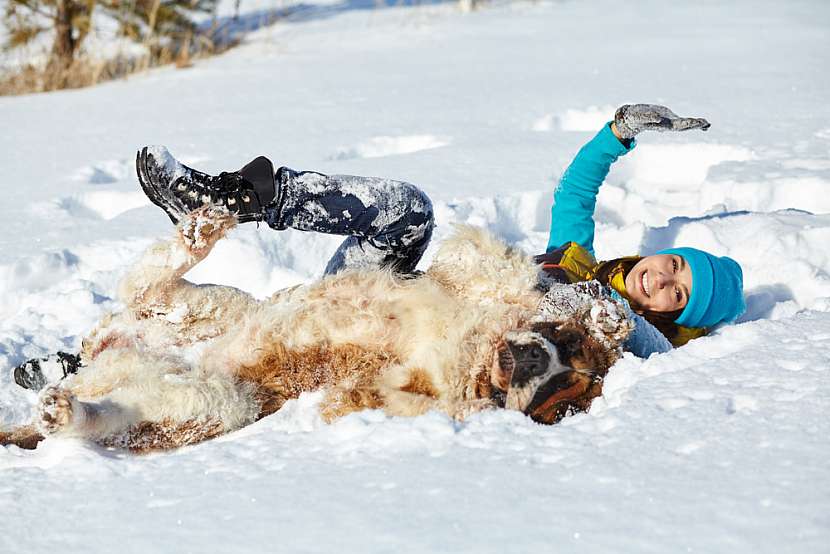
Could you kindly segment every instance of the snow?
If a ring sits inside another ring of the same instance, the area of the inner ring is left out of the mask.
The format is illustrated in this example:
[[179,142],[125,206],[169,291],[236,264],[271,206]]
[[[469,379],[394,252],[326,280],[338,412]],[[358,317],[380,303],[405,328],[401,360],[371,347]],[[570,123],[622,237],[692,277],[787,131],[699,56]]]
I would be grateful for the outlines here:
[[[133,152],[144,144],[165,144],[181,161],[211,172],[235,169],[261,153],[289,167],[333,173],[381,176],[419,184],[433,199],[438,226],[424,265],[455,222],[477,223],[531,253],[545,247],[552,190],[566,163],[617,105],[629,102],[664,102],[680,115],[703,116],[713,123],[708,133],[642,135],[637,149],[617,163],[599,197],[596,252],[604,258],[687,244],[736,258],[744,267],[748,311],[736,324],[644,361],[629,354],[614,366],[592,411],[545,428],[514,412],[484,413],[458,424],[437,413],[413,419],[390,418],[369,410],[325,426],[315,415],[315,394],[291,402],[276,414],[231,435],[179,451],[138,457],[72,440],[47,439],[37,451],[0,448],[0,548],[4,551],[286,551],[609,552],[826,552],[830,533],[830,420],[830,86],[830,4],[818,1],[753,1],[680,3],[601,1],[497,4],[463,15],[454,4],[368,9],[368,3],[309,4],[277,24],[248,34],[242,46],[186,70],[165,68],[84,90],[0,98],[2,166],[0,220],[0,424],[28,421],[36,396],[13,385],[10,369],[29,357],[78,348],[80,339],[106,311],[114,309],[116,281],[149,243],[171,231],[167,216],[143,200],[133,174]],[[341,239],[247,224],[232,232],[188,278],[237,286],[259,296],[318,277]],[[283,3],[263,1],[242,10],[278,9]]]
[[547,114],[539,119],[533,124],[532,129],[536,131],[550,131],[556,127],[564,131],[578,131],[595,132],[605,123],[614,118],[616,107],[612,105],[604,106],[590,106],[584,109],[577,109],[569,108],[558,114]]
[[333,158],[343,160],[357,158],[374,158],[404,154],[408,154],[430,149],[437,148],[448,145],[451,141],[430,135],[410,135],[394,137],[384,136],[373,137],[367,141],[351,147],[341,147]]

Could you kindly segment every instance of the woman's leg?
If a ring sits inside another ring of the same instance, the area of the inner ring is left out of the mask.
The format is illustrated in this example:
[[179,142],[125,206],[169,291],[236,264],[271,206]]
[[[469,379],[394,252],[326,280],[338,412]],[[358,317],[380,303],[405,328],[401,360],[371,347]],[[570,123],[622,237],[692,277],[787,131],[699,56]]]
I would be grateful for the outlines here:
[[283,167],[274,174],[271,162],[260,156],[238,171],[212,176],[185,166],[179,162],[162,146],[144,147],[138,154],[136,163],[139,182],[151,201],[162,208],[174,222],[190,211],[206,204],[221,204],[236,214],[240,222],[265,221],[274,229],[292,228],[348,236],[327,265],[326,274],[334,273],[345,268],[387,266],[405,274],[413,271],[428,244],[434,223],[431,202],[423,192],[409,183],[379,178],[337,175],[331,176],[309,171],[299,172]]
[[399,273],[412,273],[430,241],[434,224],[431,200],[419,189],[410,183],[380,178],[338,175],[331,176],[309,171],[299,172],[282,166],[276,173],[277,191],[276,202],[264,208],[265,220],[272,228],[279,230],[287,228],[348,236],[327,264],[326,274],[332,274],[346,268],[389,266]]

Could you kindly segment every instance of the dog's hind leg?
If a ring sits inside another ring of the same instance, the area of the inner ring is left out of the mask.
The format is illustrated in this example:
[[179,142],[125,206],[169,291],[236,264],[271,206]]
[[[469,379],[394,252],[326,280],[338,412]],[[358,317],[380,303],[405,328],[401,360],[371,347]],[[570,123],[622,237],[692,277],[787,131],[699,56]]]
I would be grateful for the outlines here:
[[195,419],[182,422],[165,421],[159,422],[144,421],[132,426],[122,434],[98,440],[97,442],[104,446],[129,449],[134,452],[140,453],[158,450],[165,450],[198,443],[224,434],[226,430],[221,421],[215,418]]
[[87,368],[58,387],[49,387],[41,394],[37,426],[46,435],[80,436],[104,444],[143,449],[178,445],[198,441],[223,432],[229,432],[254,421],[259,408],[250,385],[240,383],[230,374],[188,368],[184,361],[132,350],[107,350],[96,360],[94,368]]
[[[139,452],[173,448],[197,443],[227,432],[219,417],[202,417],[179,421],[168,418],[158,421],[140,420],[139,410],[107,400],[99,402],[85,402],[78,400],[68,390],[52,387],[43,392],[39,409],[39,428],[46,435],[79,436],[90,439],[104,446],[123,448]],[[33,428],[34,434],[27,435],[18,433],[8,442],[19,445],[23,448],[34,448],[44,437]],[[0,433],[0,443],[5,438]]]
[[130,424],[139,418],[138,410],[131,410],[126,407],[107,400],[96,402],[82,402],[68,389],[51,385],[42,391],[39,399],[37,419],[37,427],[46,436],[54,435],[79,436],[90,438],[108,434],[130,426]]

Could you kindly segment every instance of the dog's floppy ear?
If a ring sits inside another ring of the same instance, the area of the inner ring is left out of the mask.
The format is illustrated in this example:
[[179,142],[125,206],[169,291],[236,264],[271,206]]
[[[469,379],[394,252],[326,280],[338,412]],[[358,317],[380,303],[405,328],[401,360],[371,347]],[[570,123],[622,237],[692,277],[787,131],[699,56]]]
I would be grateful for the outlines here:
[[[560,323],[549,321],[533,323],[532,330],[540,334],[556,346],[559,357],[561,363],[570,367],[581,369],[586,368],[580,361],[584,356],[584,345],[589,337],[584,329],[572,323]],[[576,361],[577,365],[573,365]]]
[[590,335],[579,321],[570,320],[565,322],[545,321],[533,323],[532,329],[539,333],[556,346],[561,363],[575,369],[589,370],[603,377],[619,356],[616,350],[606,348]]

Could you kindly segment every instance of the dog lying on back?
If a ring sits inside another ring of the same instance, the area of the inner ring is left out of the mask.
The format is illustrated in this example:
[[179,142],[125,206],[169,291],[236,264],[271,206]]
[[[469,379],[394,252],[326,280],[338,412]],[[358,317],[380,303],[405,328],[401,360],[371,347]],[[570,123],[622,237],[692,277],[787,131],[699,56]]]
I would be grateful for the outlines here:
[[[601,390],[603,376],[620,355],[631,325],[615,304],[594,285],[554,285],[541,283],[538,268],[529,257],[473,227],[462,227],[442,244],[430,269],[416,278],[400,276],[386,270],[353,270],[280,291],[262,302],[233,287],[191,284],[182,275],[202,260],[237,221],[226,212],[207,206],[181,220],[172,239],[152,245],[122,281],[118,292],[126,310],[108,316],[83,340],[81,358],[85,368],[41,392],[35,424],[0,434],[0,443],[32,448],[44,436],[82,436],[103,445],[142,451],[183,446],[236,430],[278,410],[287,401],[307,391],[324,390],[319,413],[328,421],[365,408],[380,409],[391,415],[414,416],[436,409],[458,420],[481,410],[503,408],[521,411],[544,423],[554,423],[571,411],[586,410]],[[563,287],[580,294],[563,295]]]

